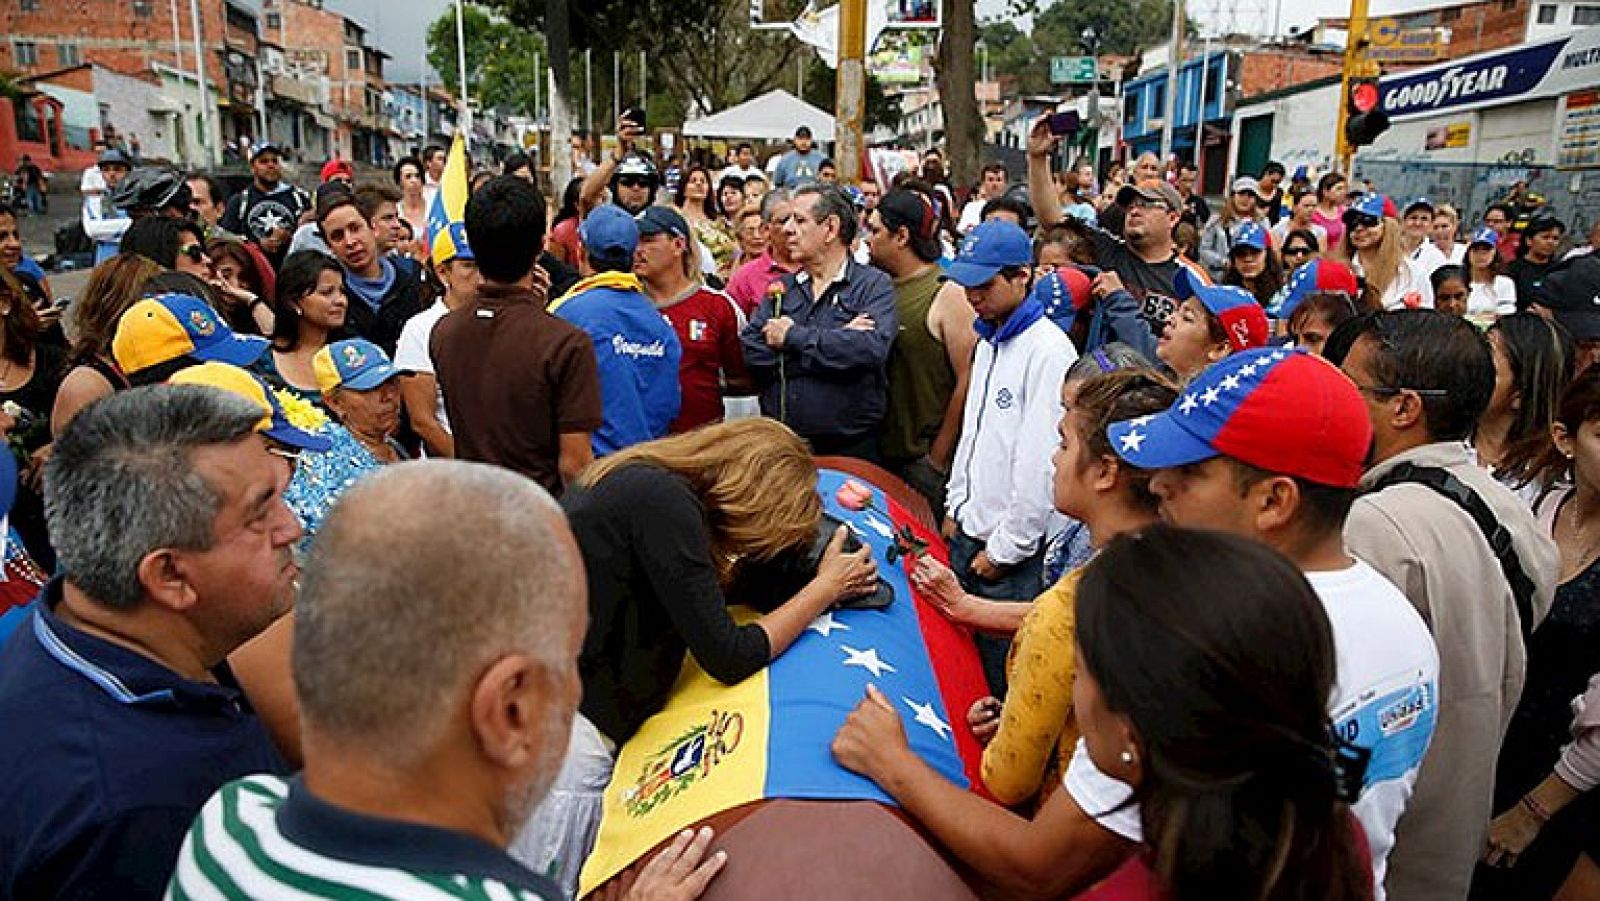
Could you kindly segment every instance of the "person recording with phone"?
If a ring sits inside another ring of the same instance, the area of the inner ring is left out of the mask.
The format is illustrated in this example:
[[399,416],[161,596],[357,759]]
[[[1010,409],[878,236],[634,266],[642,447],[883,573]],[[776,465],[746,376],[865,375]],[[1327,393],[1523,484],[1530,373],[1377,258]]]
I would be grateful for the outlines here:
[[657,191],[661,184],[660,175],[647,150],[637,145],[646,135],[644,110],[631,107],[618,117],[616,124],[616,148],[603,156],[600,164],[584,178],[579,196],[579,211],[584,216],[604,202],[609,189],[610,201],[632,215],[636,215],[655,202]]

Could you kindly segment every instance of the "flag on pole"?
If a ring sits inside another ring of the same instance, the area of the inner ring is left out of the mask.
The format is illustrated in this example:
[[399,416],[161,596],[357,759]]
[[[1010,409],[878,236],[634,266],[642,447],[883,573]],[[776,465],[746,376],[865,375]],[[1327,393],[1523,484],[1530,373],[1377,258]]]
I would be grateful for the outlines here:
[[464,227],[464,213],[469,191],[466,145],[462,134],[458,132],[452,143],[439,184],[428,213],[428,244],[431,258],[436,267],[458,257],[472,259]]
[[[818,489],[828,514],[846,523],[873,553],[881,576],[893,590],[894,601],[884,609],[838,609],[822,614],[772,665],[734,686],[723,685],[704,673],[689,656],[665,709],[648,720],[620,750],[612,780],[604,795],[604,813],[595,848],[583,869],[580,895],[592,891],[677,831],[720,812],[764,798],[894,802],[872,782],[835,763],[829,745],[870,681],[892,700],[902,717],[911,748],[945,778],[966,789],[981,785],[981,749],[964,720],[970,705],[988,692],[972,638],[917,595],[908,578],[913,559],[888,552],[905,527],[938,559],[946,560],[942,541],[879,489],[871,489],[871,501],[861,509],[845,509],[839,498],[840,487],[852,479],[843,472],[820,470]],[[753,618],[754,612],[732,607],[736,617]]]

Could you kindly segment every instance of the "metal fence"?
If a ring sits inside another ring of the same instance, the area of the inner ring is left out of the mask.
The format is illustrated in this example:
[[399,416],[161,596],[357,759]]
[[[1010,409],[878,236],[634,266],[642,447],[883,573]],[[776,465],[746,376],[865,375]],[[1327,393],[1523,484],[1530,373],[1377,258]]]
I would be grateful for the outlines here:
[[1464,233],[1481,220],[1487,206],[1505,197],[1518,180],[1526,181],[1530,192],[1543,196],[1553,213],[1564,222],[1573,241],[1582,244],[1588,229],[1600,216],[1600,170],[1558,170],[1553,167],[1521,164],[1457,164],[1432,162],[1366,161],[1358,159],[1355,168],[1356,179],[1370,179],[1377,189],[1390,195],[1400,206],[1413,197],[1425,196],[1435,203],[1449,203],[1461,213]]

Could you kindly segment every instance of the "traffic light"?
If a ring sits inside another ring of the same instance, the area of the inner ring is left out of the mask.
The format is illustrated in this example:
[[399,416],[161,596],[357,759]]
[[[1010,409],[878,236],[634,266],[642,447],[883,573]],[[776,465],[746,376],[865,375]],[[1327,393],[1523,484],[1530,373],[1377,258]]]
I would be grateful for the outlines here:
[[1389,117],[1380,107],[1380,95],[1378,77],[1353,77],[1349,79],[1346,99],[1346,114],[1345,137],[1347,145],[1352,148],[1369,145],[1391,126]]

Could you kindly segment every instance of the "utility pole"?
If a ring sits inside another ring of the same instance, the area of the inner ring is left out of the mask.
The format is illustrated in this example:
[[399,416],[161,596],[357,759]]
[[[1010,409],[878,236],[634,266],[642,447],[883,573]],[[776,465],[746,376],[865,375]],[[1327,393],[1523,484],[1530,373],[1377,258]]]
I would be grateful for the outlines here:
[[1347,30],[1346,49],[1339,96],[1337,125],[1335,130],[1337,167],[1348,178],[1351,173],[1354,151],[1347,141],[1345,132],[1348,116],[1348,101],[1351,77],[1367,74],[1368,68],[1374,68],[1363,58],[1368,42],[1368,0],[1352,0]]
[[840,181],[847,184],[857,184],[861,176],[861,162],[864,143],[865,70],[864,65],[867,0],[841,0],[839,22],[836,122],[836,159]]
[[462,0],[456,0],[456,33],[458,48],[458,67],[460,91],[460,110],[459,117],[461,129],[466,134],[465,143],[470,155],[472,127],[472,117],[467,80],[467,67],[464,34],[464,12]]
[[1199,193],[1204,194],[1204,170],[1202,166],[1204,154],[1204,126],[1206,111],[1207,82],[1210,38],[1206,37],[1203,44],[1201,67],[1195,128],[1193,160],[1197,171],[1197,184]]
[[1164,168],[1172,150],[1174,121],[1176,109],[1176,97],[1178,86],[1178,72],[1182,59],[1182,42],[1184,22],[1184,0],[1173,0],[1173,15],[1169,40],[1168,67],[1161,139],[1161,164]]
[[648,105],[647,82],[646,74],[647,66],[647,58],[646,51],[640,49],[639,54],[639,99],[638,108],[642,110],[647,110]]
[[622,72],[619,51],[613,51],[613,115],[611,121],[615,122],[621,116],[621,92]]
[[216,160],[210,149],[210,115],[205,67],[205,57],[203,47],[202,21],[197,0],[190,0],[191,14],[193,22],[193,39],[196,62],[196,71],[197,85],[200,99],[199,106],[201,135],[200,140],[202,158],[207,166],[214,165]]
[[593,92],[592,87],[592,48],[586,48],[584,57],[585,75],[585,127],[592,139],[594,135],[592,116]]

